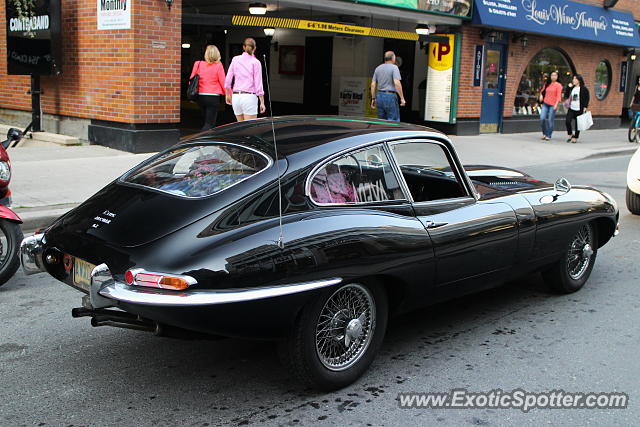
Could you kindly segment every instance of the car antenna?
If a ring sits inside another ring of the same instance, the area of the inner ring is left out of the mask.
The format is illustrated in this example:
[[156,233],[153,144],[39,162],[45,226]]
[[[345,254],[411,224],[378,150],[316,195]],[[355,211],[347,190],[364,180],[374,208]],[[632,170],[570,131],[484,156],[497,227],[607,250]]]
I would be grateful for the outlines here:
[[279,223],[279,233],[277,245],[280,249],[284,248],[283,222],[282,201],[282,194],[280,173],[278,152],[276,139],[272,105],[271,100],[271,92],[269,78],[269,71],[266,59],[266,54],[263,54],[263,60],[265,67],[265,71],[267,87],[269,107],[270,112],[269,115],[271,122],[272,131],[275,156],[276,171],[277,175],[278,195]]

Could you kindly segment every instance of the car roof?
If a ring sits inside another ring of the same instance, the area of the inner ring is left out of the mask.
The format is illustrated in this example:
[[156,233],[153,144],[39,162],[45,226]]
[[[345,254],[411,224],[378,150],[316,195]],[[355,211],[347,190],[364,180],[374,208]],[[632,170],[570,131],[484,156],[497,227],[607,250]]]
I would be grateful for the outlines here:
[[[273,156],[273,135],[276,134],[277,148],[280,155],[287,157],[325,145],[330,145],[329,152],[343,145],[347,147],[358,145],[367,139],[371,139],[371,134],[378,134],[376,139],[407,135],[418,135],[426,132],[444,137],[439,131],[426,127],[412,124],[367,118],[353,118],[330,116],[281,116],[283,117],[265,118],[238,122],[217,127],[209,131],[197,134],[182,141],[183,143],[207,140],[217,140],[233,142],[244,142]],[[341,140],[343,144],[327,144]]]

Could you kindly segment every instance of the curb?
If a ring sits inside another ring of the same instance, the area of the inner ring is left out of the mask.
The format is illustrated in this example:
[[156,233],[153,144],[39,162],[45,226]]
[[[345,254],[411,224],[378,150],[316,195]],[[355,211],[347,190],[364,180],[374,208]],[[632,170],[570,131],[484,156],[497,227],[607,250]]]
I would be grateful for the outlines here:
[[61,216],[80,204],[75,203],[73,204],[68,204],[27,208],[21,208],[15,209],[16,214],[21,218],[23,222],[21,226],[24,234],[30,233],[39,228],[43,228],[48,226]]
[[638,150],[638,144],[632,148],[613,150],[604,151],[599,153],[594,153],[586,156],[578,160],[585,160],[601,158],[607,157],[620,156],[624,155],[633,154]]

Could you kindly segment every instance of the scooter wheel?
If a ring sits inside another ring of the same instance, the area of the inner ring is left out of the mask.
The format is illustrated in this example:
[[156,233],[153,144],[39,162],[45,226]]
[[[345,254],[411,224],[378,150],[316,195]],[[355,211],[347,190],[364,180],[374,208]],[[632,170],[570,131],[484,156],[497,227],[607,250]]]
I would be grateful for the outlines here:
[[23,234],[18,223],[6,220],[0,220],[0,286],[7,282],[16,272],[20,265],[19,254],[19,248],[23,238]]

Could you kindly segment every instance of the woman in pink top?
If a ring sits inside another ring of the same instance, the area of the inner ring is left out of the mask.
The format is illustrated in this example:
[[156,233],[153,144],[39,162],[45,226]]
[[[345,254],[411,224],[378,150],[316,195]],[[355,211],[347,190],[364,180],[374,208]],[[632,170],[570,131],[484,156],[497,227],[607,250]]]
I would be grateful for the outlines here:
[[258,99],[260,103],[259,108],[260,114],[266,111],[264,100],[264,93],[262,81],[262,67],[260,62],[254,55],[256,48],[256,41],[250,37],[243,40],[243,47],[244,53],[233,58],[229,68],[225,83],[226,95],[226,103],[232,106],[238,121],[241,121],[256,118],[258,113]]
[[551,139],[554,128],[555,113],[561,100],[562,94],[562,86],[558,81],[558,71],[553,71],[550,75],[550,83],[547,84],[542,91],[541,96],[541,110],[540,117],[543,135],[540,139],[547,141]]
[[198,102],[203,110],[205,118],[202,132],[215,127],[216,123],[218,109],[220,102],[220,97],[224,95],[224,90],[225,74],[223,66],[220,61],[221,56],[218,48],[214,45],[208,45],[205,52],[204,61],[195,61],[190,79],[199,74],[198,95]]

